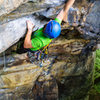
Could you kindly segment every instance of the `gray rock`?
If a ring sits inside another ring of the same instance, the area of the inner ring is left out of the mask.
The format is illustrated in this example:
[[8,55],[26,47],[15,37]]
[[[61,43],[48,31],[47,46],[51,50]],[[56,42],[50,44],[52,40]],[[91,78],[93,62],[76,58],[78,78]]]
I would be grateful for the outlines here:
[[100,32],[99,30],[100,28],[100,1],[96,1],[94,4],[94,5],[91,11],[88,15],[86,19],[86,23],[89,23],[90,26],[94,27],[93,30],[93,31]]
[[15,9],[20,5],[28,1],[29,0],[0,0],[0,16],[6,14],[7,14],[14,10]]
[[[2,16],[8,14],[13,11],[14,11],[13,14],[13,15],[17,15],[18,16],[17,14],[25,15],[30,14],[37,11],[38,10],[42,11],[40,10],[52,7],[55,7],[61,5],[63,3],[64,3],[65,0],[53,0],[55,1],[49,0],[1,0],[0,3],[0,16]],[[16,9],[17,7],[17,11]],[[3,17],[2,18],[3,20]]]
[[33,15],[29,15],[31,16],[28,16],[14,20],[15,21],[11,21],[5,24],[1,25],[0,26],[0,35],[3,37],[0,37],[0,53],[4,51],[12,45],[18,41],[19,41],[19,39],[25,35],[26,31],[26,21],[29,20],[33,22],[31,23],[34,23],[36,25],[33,31],[37,29],[38,28],[44,27],[42,26],[48,21],[42,20],[40,20],[39,16]]

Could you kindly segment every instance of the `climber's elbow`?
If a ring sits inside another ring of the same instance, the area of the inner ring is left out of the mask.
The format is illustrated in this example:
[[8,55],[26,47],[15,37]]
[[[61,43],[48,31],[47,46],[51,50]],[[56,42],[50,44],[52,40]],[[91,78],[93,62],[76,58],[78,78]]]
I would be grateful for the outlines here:
[[28,48],[27,45],[24,44],[24,48]]
[[24,48],[33,48],[31,43],[24,43]]

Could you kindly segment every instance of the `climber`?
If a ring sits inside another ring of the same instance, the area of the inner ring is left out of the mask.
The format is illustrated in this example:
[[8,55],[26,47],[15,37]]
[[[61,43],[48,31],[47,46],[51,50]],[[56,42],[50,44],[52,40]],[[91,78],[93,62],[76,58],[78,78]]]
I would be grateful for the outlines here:
[[29,51],[35,54],[35,52],[39,50],[49,44],[53,39],[58,37],[59,36],[61,31],[61,27],[60,25],[62,21],[66,21],[67,15],[69,9],[73,4],[75,0],[68,0],[64,7],[60,12],[55,19],[50,21],[45,25],[43,26],[45,27],[38,29],[40,30],[35,31],[33,35],[32,34],[32,29],[35,27],[34,24],[31,23],[31,21],[27,21],[27,25],[28,29],[24,42],[24,48],[29,48]]

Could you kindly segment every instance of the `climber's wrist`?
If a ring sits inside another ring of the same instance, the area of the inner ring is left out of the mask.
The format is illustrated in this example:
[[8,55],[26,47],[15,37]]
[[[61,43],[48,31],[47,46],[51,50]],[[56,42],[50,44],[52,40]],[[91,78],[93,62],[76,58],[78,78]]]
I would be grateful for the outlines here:
[[32,31],[33,29],[32,28],[28,28],[28,31]]
[[32,34],[32,29],[28,29],[28,33],[27,31],[28,34]]

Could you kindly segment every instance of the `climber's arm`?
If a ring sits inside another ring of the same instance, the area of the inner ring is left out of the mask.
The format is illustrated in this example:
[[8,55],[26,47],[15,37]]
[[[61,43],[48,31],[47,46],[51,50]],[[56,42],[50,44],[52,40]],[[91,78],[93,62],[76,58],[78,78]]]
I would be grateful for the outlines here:
[[27,21],[27,25],[28,29],[24,42],[24,48],[33,48],[31,41],[31,38],[32,30],[34,26],[30,21]]
[[61,19],[59,20],[64,21],[66,18],[66,16],[70,7],[72,6],[75,1],[76,0],[68,0],[64,7],[57,16],[56,18]]

